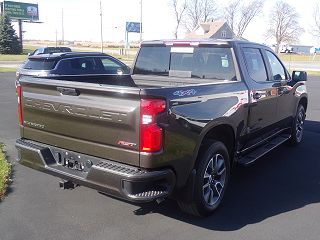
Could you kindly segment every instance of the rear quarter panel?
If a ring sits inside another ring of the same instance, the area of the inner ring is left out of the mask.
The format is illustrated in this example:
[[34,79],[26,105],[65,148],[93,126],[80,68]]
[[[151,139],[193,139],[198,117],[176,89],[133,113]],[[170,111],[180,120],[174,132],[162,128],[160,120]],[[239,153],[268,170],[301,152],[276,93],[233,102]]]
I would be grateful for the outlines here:
[[245,131],[248,112],[248,93],[246,85],[242,81],[232,82],[218,82],[210,84],[191,86],[187,86],[176,88],[150,89],[142,90],[141,95],[144,96],[166,97],[167,101],[167,112],[159,116],[158,122],[164,130],[164,146],[162,152],[155,154],[144,154],[140,156],[140,166],[146,168],[155,168],[165,166],[169,166],[173,168],[177,175],[177,187],[182,186],[187,179],[193,167],[197,157],[199,148],[203,139],[212,128],[219,125],[226,124],[232,127],[236,139],[240,139]]

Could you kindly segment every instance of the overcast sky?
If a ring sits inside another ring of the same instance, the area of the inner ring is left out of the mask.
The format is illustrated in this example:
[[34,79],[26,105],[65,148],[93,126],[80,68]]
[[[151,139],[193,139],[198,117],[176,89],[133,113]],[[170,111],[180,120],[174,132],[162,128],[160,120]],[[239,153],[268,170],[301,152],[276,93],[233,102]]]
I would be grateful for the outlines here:
[[[61,39],[61,23],[62,7],[64,12],[64,26],[65,40],[90,41],[100,41],[100,29],[99,0],[28,0],[23,2],[38,3],[39,7],[40,21],[45,22],[41,24],[36,24],[24,23],[25,39],[55,40],[56,30],[58,34],[58,39]],[[125,32],[125,21],[140,21],[140,0],[102,0],[103,16],[103,33],[105,41],[119,41],[124,40]],[[169,0],[143,0],[143,40],[173,38],[174,18],[172,10],[169,5]],[[320,2],[320,0],[285,0],[299,11],[301,26],[305,29],[305,33],[301,36],[300,43],[305,44],[320,45],[308,32],[312,25],[312,18],[313,8],[316,2]],[[269,14],[276,0],[266,0],[263,14],[252,22],[247,30],[244,34],[244,37],[250,40],[262,43],[267,42],[264,38],[264,32],[267,27]],[[135,33],[129,33],[129,40],[138,40],[140,35]],[[216,0],[217,6],[221,8],[226,4],[227,0]],[[184,31],[182,27],[179,38],[184,38]]]

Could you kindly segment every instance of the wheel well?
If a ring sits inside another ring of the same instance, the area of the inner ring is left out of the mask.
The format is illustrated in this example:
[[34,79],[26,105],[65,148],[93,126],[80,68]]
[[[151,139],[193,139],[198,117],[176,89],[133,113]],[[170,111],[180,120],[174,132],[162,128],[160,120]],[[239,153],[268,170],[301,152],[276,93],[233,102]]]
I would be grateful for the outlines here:
[[301,98],[298,105],[301,105],[299,104],[304,105],[302,106],[306,109],[304,110],[307,110],[307,106],[308,102],[307,103],[307,98],[303,97],[304,98]]
[[202,141],[198,152],[198,156],[202,156],[200,155],[205,152],[205,151],[208,147],[208,145],[212,140],[221,141],[225,145],[228,150],[230,158],[231,163],[233,162],[233,158],[235,145],[235,137],[233,129],[230,125],[223,124],[212,128],[205,136]]

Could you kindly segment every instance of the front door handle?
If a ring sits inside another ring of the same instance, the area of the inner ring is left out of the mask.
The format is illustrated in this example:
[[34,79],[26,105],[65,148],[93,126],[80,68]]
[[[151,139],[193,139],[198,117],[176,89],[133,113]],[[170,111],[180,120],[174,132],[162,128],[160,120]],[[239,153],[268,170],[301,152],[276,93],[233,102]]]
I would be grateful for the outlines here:
[[256,92],[254,93],[253,94],[253,99],[256,99],[257,100],[261,98],[262,96],[263,95],[257,92]]
[[285,87],[281,87],[281,89],[280,87],[278,92],[280,96],[286,94],[290,92],[290,90]]

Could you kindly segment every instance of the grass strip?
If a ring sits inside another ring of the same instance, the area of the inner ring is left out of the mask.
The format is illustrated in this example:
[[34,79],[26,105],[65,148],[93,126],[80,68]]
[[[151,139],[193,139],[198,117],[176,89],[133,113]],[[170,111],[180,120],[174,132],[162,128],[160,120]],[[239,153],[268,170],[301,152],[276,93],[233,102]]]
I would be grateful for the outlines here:
[[18,70],[15,68],[1,67],[0,68],[0,73],[14,73]]
[[11,171],[11,165],[7,162],[6,157],[6,156],[3,150],[4,146],[3,144],[0,144],[0,200],[3,199],[4,196],[6,192],[6,190],[10,181],[10,178],[9,178]]

